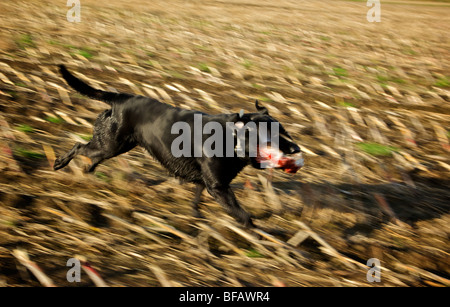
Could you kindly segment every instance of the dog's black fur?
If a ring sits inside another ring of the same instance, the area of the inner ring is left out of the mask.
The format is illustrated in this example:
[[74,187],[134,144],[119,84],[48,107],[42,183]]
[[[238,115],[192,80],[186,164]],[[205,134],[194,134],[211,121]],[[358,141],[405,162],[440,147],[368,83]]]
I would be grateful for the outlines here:
[[[90,142],[86,144],[76,143],[70,151],[55,161],[54,170],[62,169],[77,155],[83,155],[89,157],[93,164],[87,169],[91,173],[98,164],[105,160],[126,152],[138,145],[143,147],[168,170],[170,174],[189,182],[196,183],[195,200],[192,202],[195,216],[201,216],[198,207],[202,192],[205,188],[230,215],[245,226],[253,226],[251,215],[241,208],[230,187],[230,183],[245,166],[249,164],[260,169],[260,164],[253,158],[248,157],[247,152],[245,157],[207,157],[203,155],[199,157],[174,157],[171,152],[172,141],[178,136],[171,133],[171,128],[174,123],[181,121],[186,122],[193,128],[194,114],[202,114],[203,125],[210,121],[220,122],[224,128],[226,122],[261,122],[272,122],[276,120],[269,115],[267,109],[256,102],[257,113],[210,115],[196,111],[178,108],[147,97],[101,91],[91,87],[71,74],[62,64],[59,70],[67,83],[79,92],[91,98],[108,103],[112,107],[101,113],[95,122],[93,136]],[[294,143],[288,133],[279,124],[279,147],[282,152],[289,154],[300,152],[300,148]]]

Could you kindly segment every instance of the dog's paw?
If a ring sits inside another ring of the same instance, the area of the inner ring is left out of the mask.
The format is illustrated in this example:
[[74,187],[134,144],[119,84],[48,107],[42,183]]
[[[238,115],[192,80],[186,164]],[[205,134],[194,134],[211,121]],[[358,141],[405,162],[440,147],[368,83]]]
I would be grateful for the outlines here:
[[56,159],[54,163],[53,168],[55,171],[59,169],[60,169],[60,167],[61,163],[59,159],[60,158]]
[[246,213],[238,219],[238,222],[242,224],[245,228],[251,229],[252,228],[256,228],[256,226],[254,224],[250,214]]
[[206,219],[204,215],[197,209],[193,209],[192,212],[192,216],[197,219]]
[[55,171],[60,169],[67,165],[67,163],[65,163],[65,162],[60,159],[62,158],[57,158],[54,163],[53,168]]
[[243,223],[244,227],[249,228],[247,229],[255,228],[256,228],[256,227],[253,222],[251,218],[250,218]]

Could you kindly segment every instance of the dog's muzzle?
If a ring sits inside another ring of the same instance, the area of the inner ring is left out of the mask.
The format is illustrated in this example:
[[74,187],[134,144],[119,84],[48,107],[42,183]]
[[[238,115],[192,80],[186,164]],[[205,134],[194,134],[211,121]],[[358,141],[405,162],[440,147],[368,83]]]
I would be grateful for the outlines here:
[[278,149],[267,147],[258,147],[258,155],[256,159],[260,163],[262,168],[276,168],[281,169],[288,173],[295,174],[300,168],[304,166],[304,160],[301,152],[293,154],[285,154]]

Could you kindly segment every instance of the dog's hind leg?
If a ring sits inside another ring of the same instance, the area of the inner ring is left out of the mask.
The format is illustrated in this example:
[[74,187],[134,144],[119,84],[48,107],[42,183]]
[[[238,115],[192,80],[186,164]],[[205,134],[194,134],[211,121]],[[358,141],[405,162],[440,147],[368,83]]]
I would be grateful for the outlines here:
[[77,142],[71,150],[56,160],[53,167],[55,171],[56,170],[60,169],[66,166],[75,156],[80,155],[86,156],[90,158],[93,164],[88,168],[87,172],[92,172],[99,163],[105,159],[100,149],[98,149],[95,143],[91,142],[84,144]]
[[66,166],[79,152],[81,147],[84,146],[84,145],[80,143],[76,143],[70,151],[65,154],[61,157],[57,158],[53,166],[54,170],[57,170],[62,168]]
[[121,137],[121,131],[117,128],[119,125],[116,119],[112,118],[112,111],[110,108],[99,115],[94,125],[94,130],[92,138],[90,142],[86,144],[76,143],[71,150],[61,157],[56,160],[54,166],[54,171],[65,167],[76,155],[82,155],[91,159],[92,163],[86,170],[88,172],[93,172],[98,164],[105,160],[129,151],[137,145],[135,141],[131,138]]

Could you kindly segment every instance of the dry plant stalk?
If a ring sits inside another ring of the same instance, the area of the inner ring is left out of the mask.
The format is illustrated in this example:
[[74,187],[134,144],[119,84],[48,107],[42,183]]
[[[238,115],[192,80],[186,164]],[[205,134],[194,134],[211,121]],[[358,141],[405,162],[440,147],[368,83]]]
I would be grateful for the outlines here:
[[12,251],[12,253],[16,259],[30,271],[39,281],[43,286],[48,287],[55,287],[55,286],[53,282],[40,268],[36,263],[30,260],[28,254],[25,250],[20,249],[16,249]]

